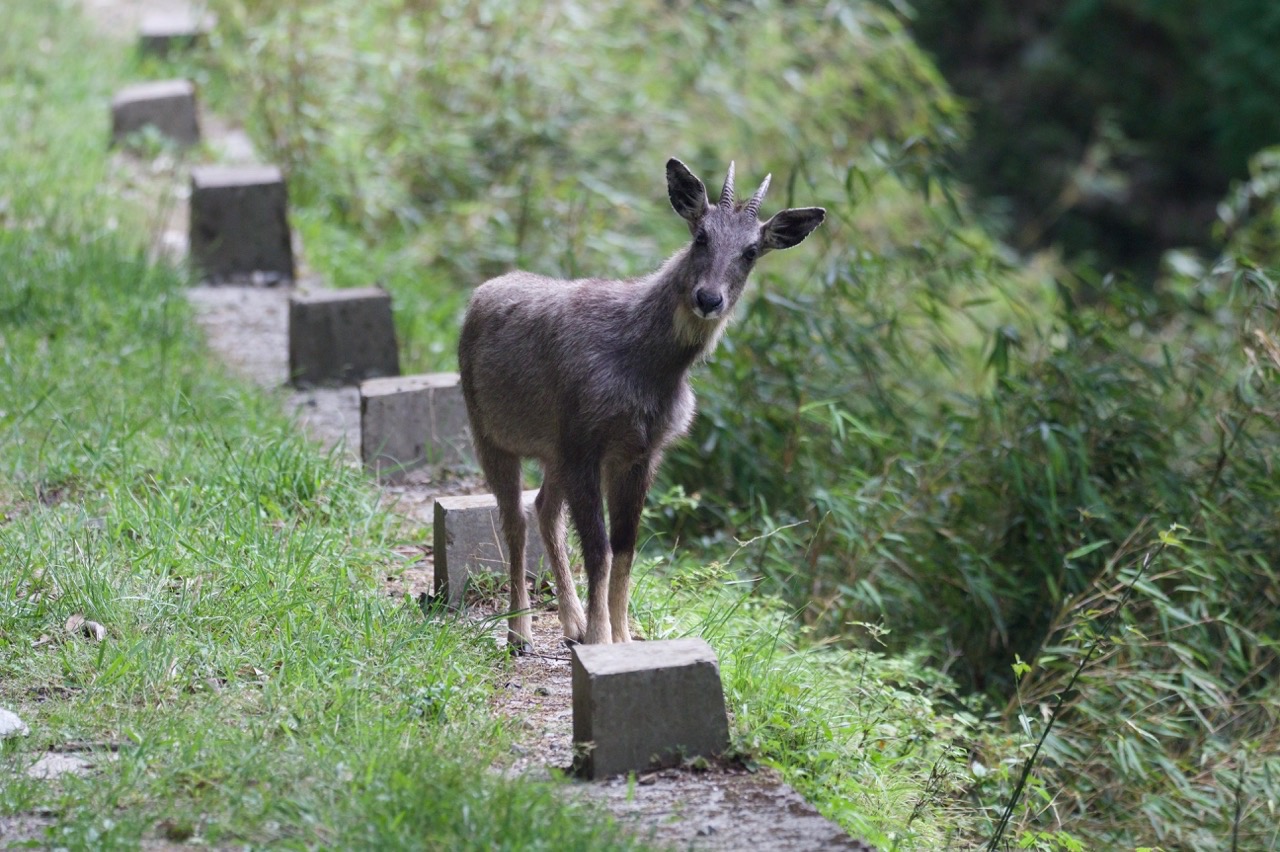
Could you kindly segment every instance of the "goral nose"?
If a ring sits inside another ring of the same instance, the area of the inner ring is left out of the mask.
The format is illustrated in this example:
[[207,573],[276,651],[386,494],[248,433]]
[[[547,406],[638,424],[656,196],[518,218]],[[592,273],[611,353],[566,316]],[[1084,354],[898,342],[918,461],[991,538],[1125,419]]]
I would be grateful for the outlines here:
[[722,306],[724,300],[719,294],[701,289],[697,289],[694,294],[694,300],[696,305],[703,314],[710,314],[718,309]]

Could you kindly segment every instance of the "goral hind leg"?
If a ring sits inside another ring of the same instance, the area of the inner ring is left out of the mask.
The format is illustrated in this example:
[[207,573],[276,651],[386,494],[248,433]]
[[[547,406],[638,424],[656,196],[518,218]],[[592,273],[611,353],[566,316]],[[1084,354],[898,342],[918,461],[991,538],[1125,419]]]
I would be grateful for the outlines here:
[[532,651],[532,623],[525,568],[526,524],[522,502],[521,471],[519,457],[482,440],[476,440],[476,449],[479,462],[498,505],[502,533],[507,549],[510,585],[510,619],[507,638],[509,650],[516,655]]
[[565,637],[571,642],[585,642],[587,631],[587,619],[577,594],[570,568],[566,543],[565,508],[564,493],[557,474],[545,469],[543,484],[536,501],[536,506],[544,548],[554,576],[559,616]]

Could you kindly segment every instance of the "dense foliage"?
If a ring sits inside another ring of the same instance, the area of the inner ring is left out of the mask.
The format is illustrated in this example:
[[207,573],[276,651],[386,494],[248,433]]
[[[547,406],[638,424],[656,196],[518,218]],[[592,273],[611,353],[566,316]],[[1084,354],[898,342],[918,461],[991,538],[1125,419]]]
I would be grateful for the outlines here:
[[[1243,846],[1273,843],[1277,784],[1275,555],[1280,549],[1275,454],[1280,442],[1280,355],[1274,263],[1274,159],[1259,159],[1255,179],[1224,207],[1220,256],[1170,255],[1157,285],[1134,287],[1121,276],[1061,270],[1052,258],[1015,259],[967,213],[964,195],[939,166],[967,132],[957,100],[889,11],[852,0],[811,8],[780,2],[555,2],[531,14],[509,2],[225,3],[221,66],[253,90],[252,124],[290,170],[310,260],[339,282],[382,278],[395,292],[412,365],[450,368],[454,323],[468,289],[487,275],[516,264],[551,274],[635,274],[654,267],[684,236],[664,197],[660,164],[677,154],[710,177],[736,156],[742,182],[775,172],[773,204],[824,204],[831,219],[802,249],[763,262],[736,324],[697,381],[703,417],[668,462],[652,525],[680,563],[721,560],[749,538],[733,566],[764,592],[787,595],[814,636],[850,646],[882,645],[933,684],[941,670],[989,702],[993,726],[949,733],[973,760],[966,792],[988,810],[1006,802],[1019,762],[1001,756],[1041,732],[1053,696],[1086,649],[1102,644],[1065,704],[1019,817],[1022,843],[1213,848],[1234,832]],[[1210,188],[1239,166],[1255,136],[1222,126]],[[1026,161],[1025,183],[1037,168],[1059,182],[1083,147],[1068,156]],[[1135,135],[1143,119],[1100,125],[1092,115],[1072,132]],[[1195,109],[1151,90],[1136,99],[1174,117]],[[1178,156],[1199,156],[1198,130],[1163,140]],[[1101,4],[1075,3],[1078,41]],[[1184,24],[1149,4],[1128,4],[1169,28]],[[1137,570],[1162,531],[1169,544],[1141,577]],[[1099,636],[1103,615],[1118,611],[1112,631]],[[1227,3],[1216,18],[1223,28],[1238,9]],[[1129,161],[1108,159],[1106,176]]]
[[1280,36],[1280,5],[1256,0],[910,0],[912,30],[937,59],[960,94],[973,102],[973,137],[959,161],[963,176],[1008,217],[1012,238],[1025,246],[1057,242],[1074,255],[1152,273],[1162,251],[1186,245],[1208,246],[1215,205],[1231,180],[1243,177],[1249,157],[1262,146],[1280,142],[1280,60],[1274,48]]

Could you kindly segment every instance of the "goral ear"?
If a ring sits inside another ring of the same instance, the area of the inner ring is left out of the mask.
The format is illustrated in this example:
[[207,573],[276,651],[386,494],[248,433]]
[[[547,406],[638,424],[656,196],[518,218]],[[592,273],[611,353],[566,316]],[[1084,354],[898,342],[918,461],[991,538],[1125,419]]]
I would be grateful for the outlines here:
[[790,248],[800,243],[825,220],[825,209],[816,207],[809,208],[797,208],[780,211],[762,226],[762,246],[765,251]]
[[689,223],[691,230],[695,228],[710,208],[704,184],[679,159],[671,158],[666,165],[669,199],[674,210]]

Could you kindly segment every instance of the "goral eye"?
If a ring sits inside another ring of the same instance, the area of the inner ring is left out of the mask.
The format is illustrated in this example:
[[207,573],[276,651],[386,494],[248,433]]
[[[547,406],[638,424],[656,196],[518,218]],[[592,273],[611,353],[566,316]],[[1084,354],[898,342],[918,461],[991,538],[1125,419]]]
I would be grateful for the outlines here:
[[744,249],[742,253],[742,258],[748,262],[753,262],[758,256],[758,248],[753,245]]
[[694,240],[695,245],[702,247],[706,247],[708,240],[705,230],[699,230],[696,234]]

